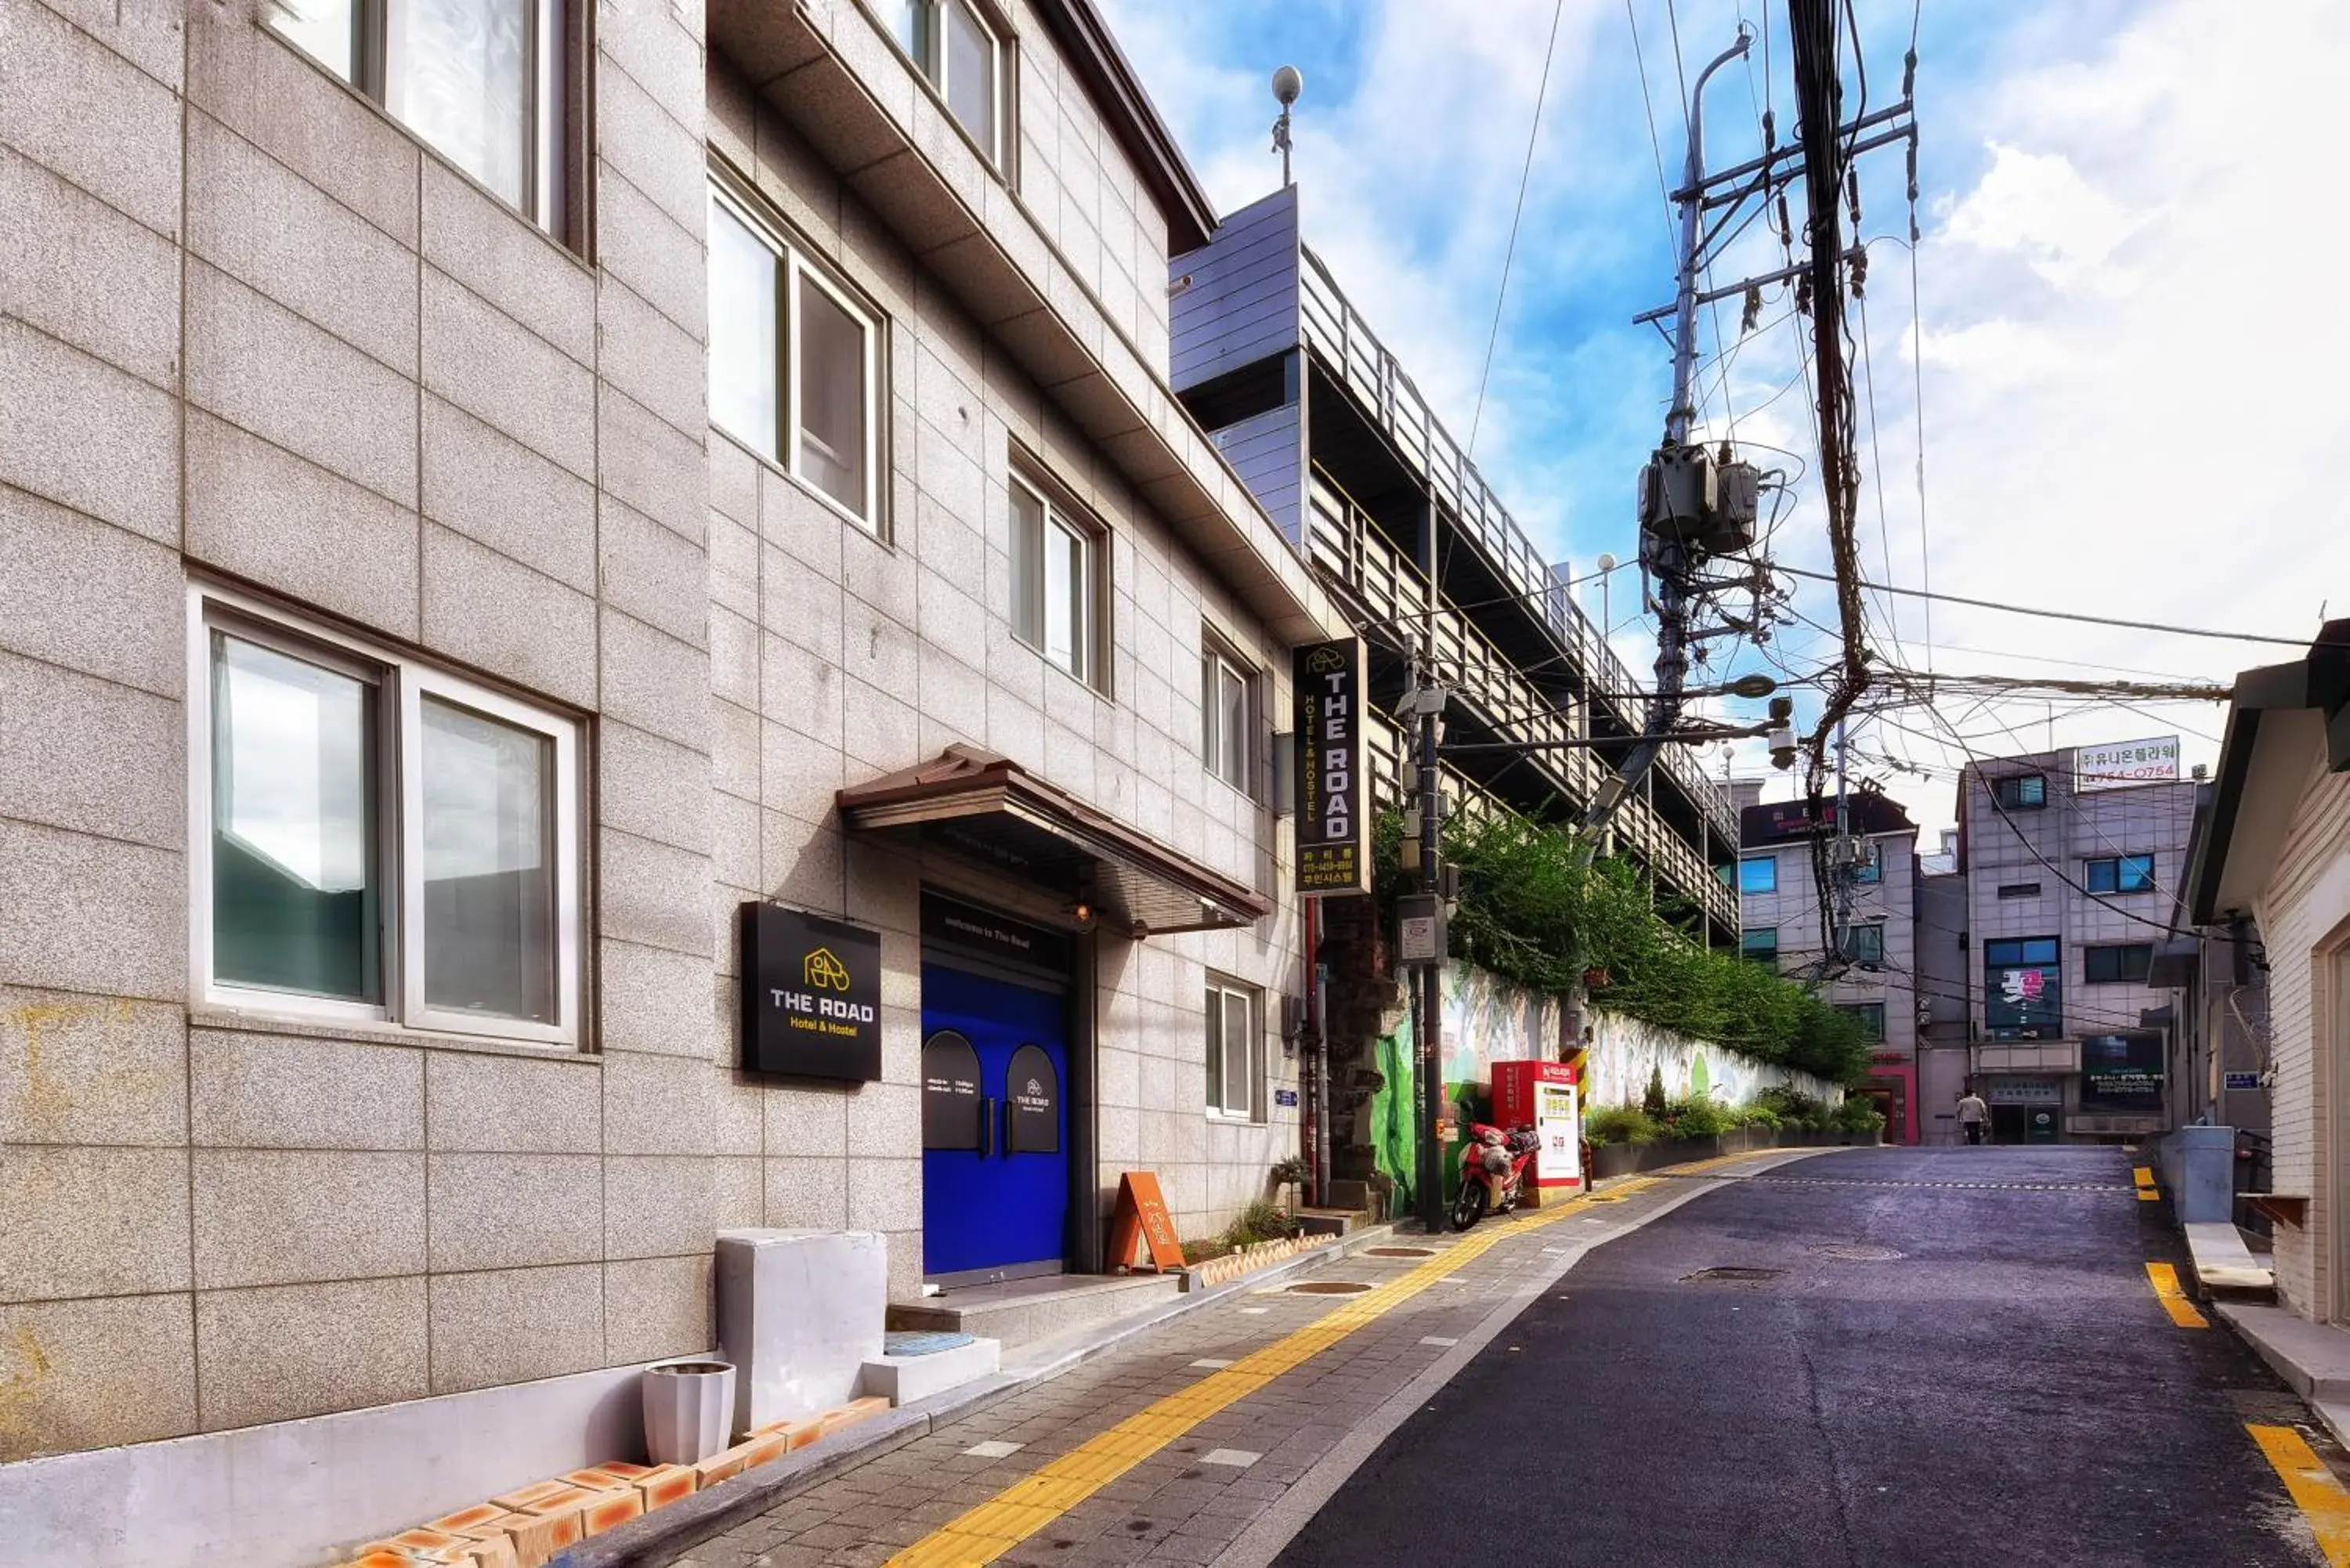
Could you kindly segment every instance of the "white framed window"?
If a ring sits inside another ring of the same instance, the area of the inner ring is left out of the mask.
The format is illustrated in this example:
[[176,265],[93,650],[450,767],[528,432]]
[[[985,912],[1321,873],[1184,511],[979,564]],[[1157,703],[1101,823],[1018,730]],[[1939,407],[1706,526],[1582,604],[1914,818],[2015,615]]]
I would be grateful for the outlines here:
[[380,106],[484,186],[550,233],[562,234],[566,224],[569,0],[266,0],[264,16],[270,28]]
[[1252,795],[1252,680],[1246,670],[1220,649],[1211,645],[1203,649],[1201,659],[1202,753],[1208,772],[1237,789]]
[[1017,475],[1011,480],[1013,619],[1015,634],[1057,668],[1098,690],[1106,689],[1105,628],[1101,608],[1107,545],[1100,532]]
[[896,37],[922,75],[932,84],[952,116],[991,164],[1003,168],[1007,119],[1008,49],[992,16],[972,0],[888,0],[885,8]]
[[580,1044],[581,904],[580,735],[577,722],[401,655],[288,618],[234,594],[196,587],[190,596],[192,963],[196,995],[213,1007],[569,1046]]
[[794,476],[824,501],[870,532],[879,532],[879,318],[754,212],[750,202],[714,181],[710,191],[710,415],[712,422]]
[[1264,1120],[1265,1055],[1257,989],[1211,977],[1206,987],[1207,1112],[1213,1116],[1256,1121]]

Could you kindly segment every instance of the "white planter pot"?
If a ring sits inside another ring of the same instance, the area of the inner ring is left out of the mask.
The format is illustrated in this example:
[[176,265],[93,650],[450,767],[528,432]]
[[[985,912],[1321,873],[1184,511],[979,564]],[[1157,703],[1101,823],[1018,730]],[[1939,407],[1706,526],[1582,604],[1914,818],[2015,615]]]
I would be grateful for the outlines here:
[[712,1361],[691,1361],[667,1364],[648,1368],[641,1379],[645,1435],[650,1461],[654,1464],[694,1464],[728,1448],[734,1408],[735,1369],[729,1364]]

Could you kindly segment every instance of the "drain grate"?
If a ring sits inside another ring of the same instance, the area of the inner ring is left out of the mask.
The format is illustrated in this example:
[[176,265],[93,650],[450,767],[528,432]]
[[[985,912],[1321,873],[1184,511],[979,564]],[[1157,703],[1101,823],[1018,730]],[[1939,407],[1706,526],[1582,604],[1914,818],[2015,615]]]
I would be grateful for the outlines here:
[[1702,1283],[1716,1283],[1762,1282],[1782,1277],[1786,1271],[1779,1269],[1746,1266],[1717,1266],[1701,1270],[1684,1277],[1681,1282]]
[[1831,1260],[1861,1262],[1886,1262],[1901,1260],[1905,1254],[1894,1249],[1865,1243],[1814,1243],[1804,1249],[1809,1254]]
[[1310,1295],[1346,1295],[1366,1293],[1373,1288],[1368,1282],[1344,1281],[1308,1281],[1285,1287],[1285,1293]]
[[1426,1258],[1437,1255],[1437,1249],[1405,1246],[1372,1246],[1362,1250],[1361,1255],[1383,1258]]

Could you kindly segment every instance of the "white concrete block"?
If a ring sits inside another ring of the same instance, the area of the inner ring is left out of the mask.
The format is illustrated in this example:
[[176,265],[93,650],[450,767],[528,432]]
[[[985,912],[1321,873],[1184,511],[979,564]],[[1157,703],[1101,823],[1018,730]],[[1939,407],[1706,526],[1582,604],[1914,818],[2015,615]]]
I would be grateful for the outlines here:
[[865,1364],[882,1359],[888,1279],[885,1237],[870,1231],[758,1229],[721,1231],[717,1238],[719,1327],[723,1359],[737,1367],[735,1426],[739,1431],[843,1405],[858,1397]]
[[861,1374],[861,1393],[889,1398],[894,1406],[901,1407],[997,1372],[1000,1367],[1000,1341],[976,1337],[966,1345],[918,1355],[884,1355],[865,1363]]
[[30,1459],[0,1467],[0,1561],[103,1568],[179,1568],[209,1563],[295,1563],[342,1561],[356,1545],[532,1480],[613,1458],[642,1458],[638,1367],[627,1366],[202,1435]]

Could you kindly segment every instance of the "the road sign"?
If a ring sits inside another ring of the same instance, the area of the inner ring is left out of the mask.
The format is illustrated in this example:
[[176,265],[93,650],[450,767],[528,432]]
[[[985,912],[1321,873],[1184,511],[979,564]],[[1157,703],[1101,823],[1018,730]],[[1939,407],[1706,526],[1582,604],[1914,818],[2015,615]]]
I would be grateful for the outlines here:
[[2249,1091],[2257,1090],[2259,1086],[2259,1075],[2255,1072],[2226,1072],[2224,1075],[2224,1089],[2231,1091]]

